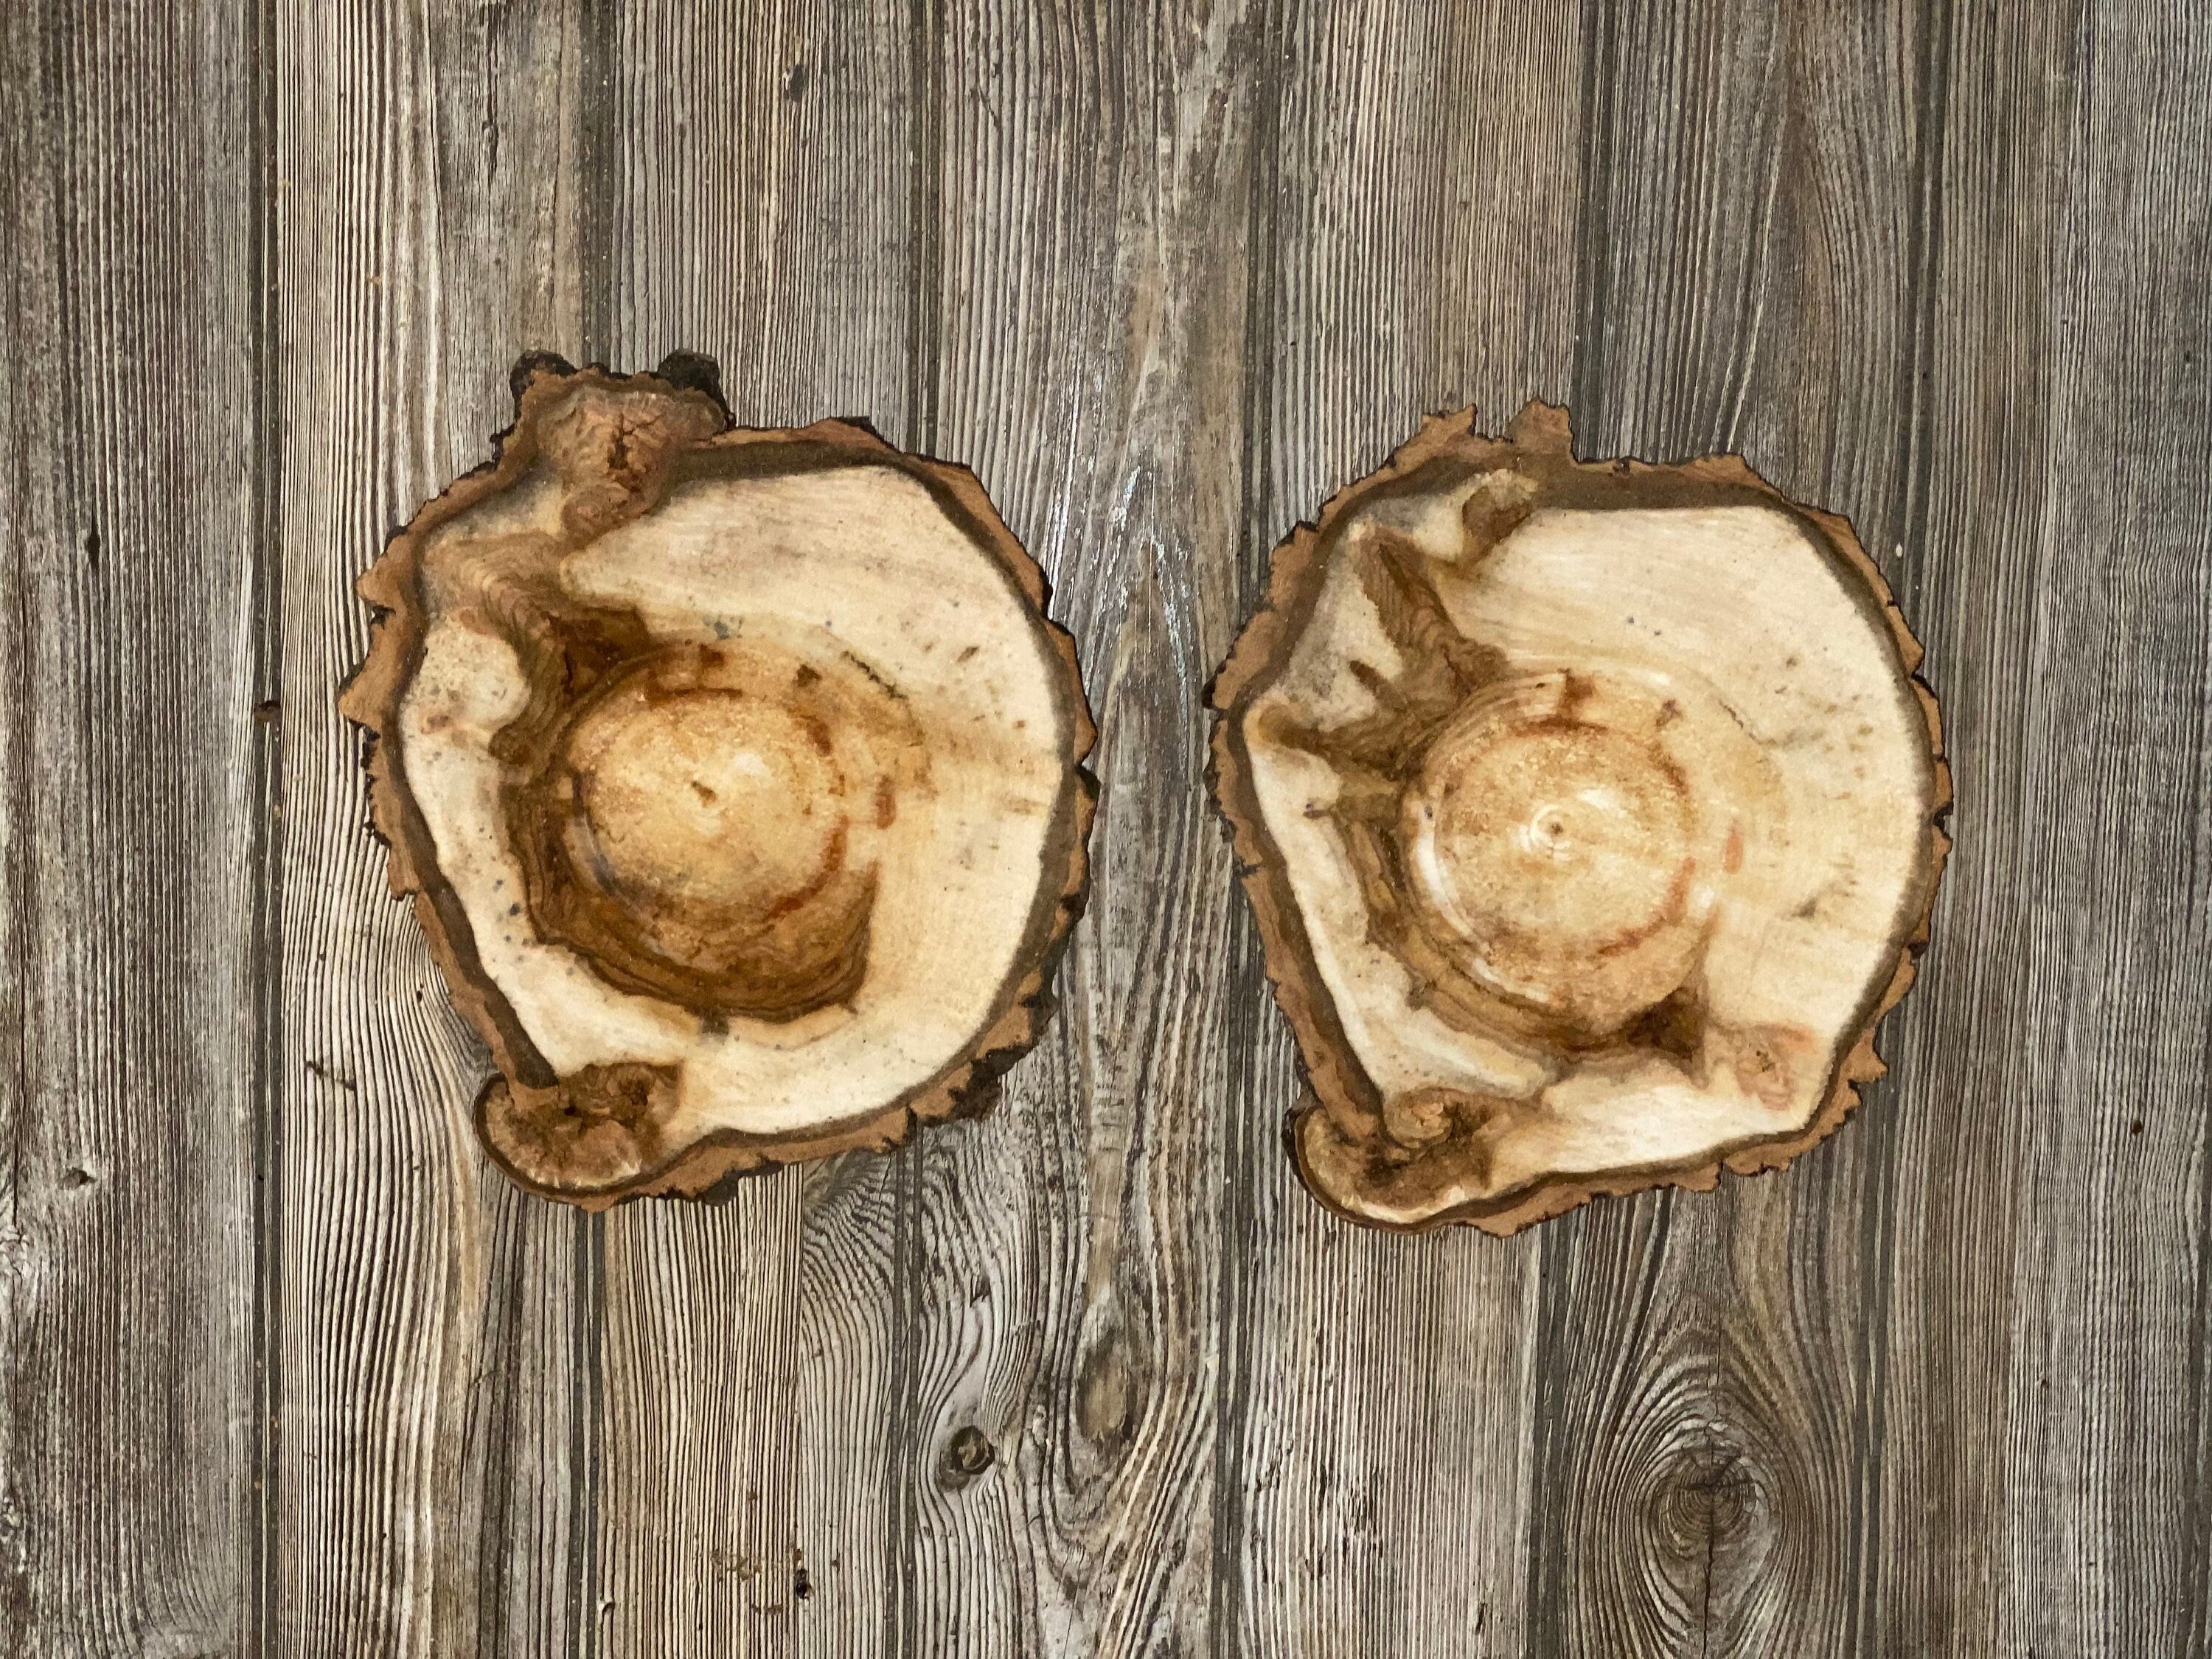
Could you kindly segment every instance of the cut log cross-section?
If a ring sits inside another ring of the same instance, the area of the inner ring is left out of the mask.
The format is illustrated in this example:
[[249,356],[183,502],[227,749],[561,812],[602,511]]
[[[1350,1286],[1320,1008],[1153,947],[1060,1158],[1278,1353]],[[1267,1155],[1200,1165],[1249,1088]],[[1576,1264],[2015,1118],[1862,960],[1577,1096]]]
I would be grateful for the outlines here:
[[1079,765],[1093,738],[1069,636],[1044,617],[1045,583],[966,471],[901,453],[860,426],[833,421],[783,432],[732,429],[702,362],[672,359],[659,376],[618,377],[539,362],[518,371],[518,416],[495,460],[427,505],[361,581],[381,616],[343,709],[374,732],[371,799],[397,891],[410,894],[456,1004],[486,1039],[499,1072],[477,1102],[477,1125],[494,1158],[524,1186],[594,1208],[638,1194],[699,1194],[735,1172],[899,1140],[915,1123],[988,1108],[996,1077],[1036,1036],[1048,973],[1080,905],[1095,787]]
[[1949,787],[1934,698],[1915,675],[1921,651],[1844,520],[1791,503],[1731,456],[1673,466],[1575,461],[1565,410],[1531,404],[1504,441],[1476,435],[1467,415],[1436,417],[1380,471],[1346,489],[1275,552],[1268,605],[1249,626],[1215,684],[1215,781],[1261,925],[1271,979],[1298,1039],[1314,1097],[1291,1121],[1291,1152],[1310,1190],[1352,1219],[1402,1230],[1463,1221],[1503,1235],[1602,1194],[1778,1167],[1834,1129],[1880,1068],[1871,1033],[1910,984],[1945,852]]

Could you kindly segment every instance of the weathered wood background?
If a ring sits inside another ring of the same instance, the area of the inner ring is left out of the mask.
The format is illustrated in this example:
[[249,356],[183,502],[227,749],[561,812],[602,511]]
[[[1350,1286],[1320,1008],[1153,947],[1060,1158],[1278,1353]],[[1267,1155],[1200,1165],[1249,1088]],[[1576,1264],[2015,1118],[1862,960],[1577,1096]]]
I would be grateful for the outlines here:
[[[2212,1653],[2212,13],[2191,0],[17,0],[0,9],[0,231],[10,356],[0,370],[0,1650],[30,1656],[1034,1656],[2192,1655]],[[1063,975],[1064,1012],[993,1119],[750,1185],[719,1208],[646,1202],[593,1219],[519,1194],[478,1156],[465,1114],[484,1065],[385,881],[336,688],[365,644],[351,580],[421,498],[486,455],[526,349],[640,368],[680,347],[716,356],[741,421],[866,414],[891,439],[971,465],[1054,579],[1102,720],[1097,890]],[[1510,1242],[1351,1231],[1297,1189],[1278,1143],[1297,1076],[1203,784],[1203,686],[1256,595],[1270,544],[1438,408],[1473,404],[1493,430],[1530,394],[1572,402],[1584,453],[1741,452],[1784,489],[1849,514],[1927,643],[1958,772],[1957,842],[1924,980],[1885,1035],[1894,1071],[1843,1134],[1781,1176],[1597,1206]]]

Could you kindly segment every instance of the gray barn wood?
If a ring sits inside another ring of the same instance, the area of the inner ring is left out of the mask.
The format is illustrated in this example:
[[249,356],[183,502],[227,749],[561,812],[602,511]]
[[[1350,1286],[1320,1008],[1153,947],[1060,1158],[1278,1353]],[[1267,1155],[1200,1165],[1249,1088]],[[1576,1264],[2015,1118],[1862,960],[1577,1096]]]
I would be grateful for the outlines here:
[[[114,1656],[942,1656],[2207,1655],[2212,1636],[2212,12],[2177,0],[30,0],[0,9],[0,266],[12,354],[0,380],[0,1651],[51,1659]],[[466,1115],[484,1069],[366,834],[359,741],[331,705],[366,637],[351,580],[422,498],[487,454],[524,351],[647,368],[677,348],[714,356],[741,422],[864,416],[890,439],[969,464],[1052,578],[1100,720],[1097,889],[1060,979],[1061,1014],[991,1118],[747,1184],[718,1206],[647,1202],[592,1218],[518,1194],[480,1156]],[[1279,1144],[1298,1077],[1205,787],[1203,686],[1257,597],[1272,543],[1438,409],[1471,404],[1494,430],[1530,395],[1571,402],[1584,453],[1741,453],[1785,491],[1849,514],[1926,643],[1958,779],[1957,840],[1923,981],[1883,1034],[1895,1070],[1839,1136],[1778,1176],[1595,1206],[1514,1240],[1359,1232],[1305,1198]]]

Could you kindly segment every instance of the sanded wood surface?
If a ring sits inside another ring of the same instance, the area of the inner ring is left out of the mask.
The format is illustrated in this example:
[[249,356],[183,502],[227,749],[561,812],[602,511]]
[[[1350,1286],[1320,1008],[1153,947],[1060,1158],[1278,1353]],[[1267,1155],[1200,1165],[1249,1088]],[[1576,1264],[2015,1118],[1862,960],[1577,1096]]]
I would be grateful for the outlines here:
[[[2178,0],[1372,0],[209,1],[81,7],[40,0],[0,11],[0,246],[15,360],[0,386],[0,952],[11,1010],[0,1078],[0,1650],[36,1656],[1340,1656],[2212,1653],[2212,15]],[[973,469],[1053,581],[1099,718],[1097,885],[1060,981],[1060,1016],[988,1119],[748,1182],[716,1206],[643,1202],[593,1218],[519,1194],[477,1152],[468,1113],[486,1071],[368,836],[359,741],[333,703],[367,637],[351,582],[423,497],[487,456],[524,351],[645,368],[677,349],[712,356],[740,422],[847,417]],[[1305,1197],[1279,1139],[1301,1084],[1205,783],[1204,686],[1260,592],[1269,546],[1438,409],[1470,405],[1496,431],[1529,396],[1571,403],[1583,453],[1742,453],[1782,489],[1850,515],[1928,647],[1960,803],[1925,980],[1882,1034],[1894,1071],[1834,1139],[1778,1176],[1595,1205],[1515,1239],[1363,1232]]]

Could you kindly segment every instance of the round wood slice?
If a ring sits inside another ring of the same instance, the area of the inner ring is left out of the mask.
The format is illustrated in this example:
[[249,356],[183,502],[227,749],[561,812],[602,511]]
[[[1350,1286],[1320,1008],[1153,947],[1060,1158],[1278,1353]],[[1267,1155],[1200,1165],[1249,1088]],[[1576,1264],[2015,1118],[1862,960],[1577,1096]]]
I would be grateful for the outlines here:
[[1096,787],[1079,765],[1093,738],[1070,637],[1044,617],[1045,582],[967,471],[899,453],[862,426],[832,421],[779,432],[733,429],[702,359],[625,379],[540,361],[518,369],[518,416],[493,465],[459,481],[398,535],[359,586],[381,617],[343,708],[374,732],[372,802],[396,890],[410,896],[457,1006],[483,1036],[499,1069],[477,1103],[477,1126],[494,1158],[524,1186],[595,1208],[637,1194],[697,1194],[738,1171],[899,1140],[915,1122],[988,1109],[996,1076],[1033,1041],[1045,1012],[1045,980],[1080,906]]
[[1346,489],[1275,551],[1270,593],[1215,683],[1214,779],[1262,932],[1271,981],[1299,1042],[1313,1096],[1288,1129],[1300,1174],[1321,1200],[1357,1221],[1403,1230],[1463,1221],[1503,1235],[1602,1194],[1778,1167],[1834,1129],[1881,1066],[1871,1035],[1911,982],[1944,856],[1950,788],[1934,698],[1915,673],[1922,652],[1844,520],[1790,502],[1732,456],[1671,466],[1576,461],[1565,410],[1532,403],[1502,441],[1474,434],[1469,413],[1435,417],[1380,471]]

